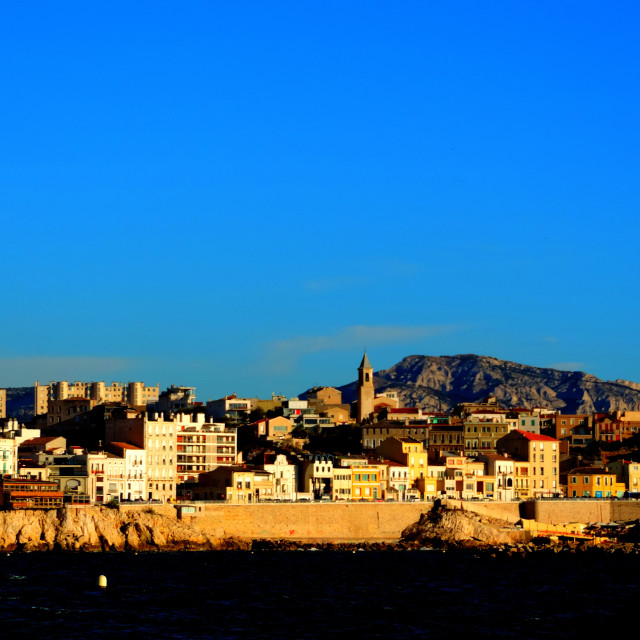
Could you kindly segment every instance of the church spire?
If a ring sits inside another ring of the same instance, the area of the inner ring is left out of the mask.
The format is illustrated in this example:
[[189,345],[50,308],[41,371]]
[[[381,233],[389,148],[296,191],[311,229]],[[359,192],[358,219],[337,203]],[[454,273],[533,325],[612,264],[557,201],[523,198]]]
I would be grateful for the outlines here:
[[374,408],[374,401],[375,393],[373,379],[373,369],[368,358],[366,351],[365,352],[358,370],[357,405],[357,417],[358,423],[362,424],[364,420],[368,420],[373,416]]
[[359,369],[366,369],[364,368],[370,369],[372,368],[367,355],[366,350],[365,350]]

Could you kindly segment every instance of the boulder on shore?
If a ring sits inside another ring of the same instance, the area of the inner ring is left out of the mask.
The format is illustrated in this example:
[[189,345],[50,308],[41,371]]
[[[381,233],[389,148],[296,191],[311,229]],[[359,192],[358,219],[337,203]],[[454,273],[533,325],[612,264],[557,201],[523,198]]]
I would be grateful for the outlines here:
[[460,547],[478,547],[482,548],[523,543],[529,541],[529,534],[521,529],[516,528],[508,522],[459,509],[444,508],[437,502],[429,513],[422,514],[418,522],[411,525],[402,532],[402,541],[437,547],[455,546]]

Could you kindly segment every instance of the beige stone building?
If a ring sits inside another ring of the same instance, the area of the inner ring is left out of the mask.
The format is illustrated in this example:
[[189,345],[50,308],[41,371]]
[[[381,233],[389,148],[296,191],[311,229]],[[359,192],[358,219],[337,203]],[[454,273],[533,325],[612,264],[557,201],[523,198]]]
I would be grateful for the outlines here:
[[278,416],[273,418],[266,418],[255,422],[250,425],[255,431],[255,436],[274,441],[286,439],[290,434],[293,428],[293,422],[288,418],[282,416]]
[[199,475],[221,465],[231,465],[237,462],[237,442],[235,429],[226,428],[223,424],[207,423],[204,414],[200,412],[182,413],[165,415],[152,412],[139,413],[134,411],[129,411],[122,417],[110,419],[106,422],[105,431],[107,442],[127,442],[146,450],[147,488],[147,498],[166,501],[176,497],[177,483],[190,479],[197,479]]
[[159,385],[147,386],[141,382],[132,382],[125,384],[118,382],[112,382],[109,386],[104,382],[83,382],[53,381],[47,385],[42,385],[36,380],[34,391],[34,400],[35,416],[49,413],[52,403],[66,400],[72,398],[83,398],[91,401],[91,407],[108,402],[120,402],[135,406],[144,406],[148,404],[157,402],[159,398]]
[[3,419],[7,417],[6,409],[7,393],[7,389],[0,389],[0,419]]
[[314,387],[307,392],[307,398],[309,405],[318,408],[322,405],[337,405],[342,404],[342,393],[338,390],[332,387]]

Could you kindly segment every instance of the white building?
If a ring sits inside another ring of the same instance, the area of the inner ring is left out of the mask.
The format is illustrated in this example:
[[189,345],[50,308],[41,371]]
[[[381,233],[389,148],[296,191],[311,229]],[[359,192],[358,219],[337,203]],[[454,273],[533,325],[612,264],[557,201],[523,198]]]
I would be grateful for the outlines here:
[[124,476],[123,491],[119,499],[128,501],[145,500],[147,495],[146,486],[147,486],[146,451],[134,445],[124,443],[114,442],[109,445],[109,448],[120,457],[124,459]]
[[17,461],[18,457],[17,452],[18,444],[16,440],[11,438],[0,438],[0,473],[3,475],[17,475]]
[[274,499],[291,500],[295,500],[297,496],[297,484],[296,465],[289,463],[285,455],[280,454],[276,456],[274,463],[263,465],[264,470],[273,474],[274,493],[273,495]]

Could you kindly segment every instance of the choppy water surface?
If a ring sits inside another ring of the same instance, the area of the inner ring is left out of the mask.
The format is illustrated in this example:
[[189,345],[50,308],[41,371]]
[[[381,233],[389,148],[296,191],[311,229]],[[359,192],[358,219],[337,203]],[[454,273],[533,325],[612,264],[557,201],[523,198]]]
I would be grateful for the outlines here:
[[[263,635],[284,638],[441,638],[472,632],[474,637],[520,637],[614,635],[640,610],[639,576],[640,560],[635,556],[588,554],[529,555],[525,558],[491,558],[488,554],[423,552],[298,552],[228,552],[129,554],[68,554],[48,553],[14,554],[0,557],[0,631],[2,638],[221,638],[256,638]],[[108,577],[108,588],[102,592],[95,585],[100,573]]]

